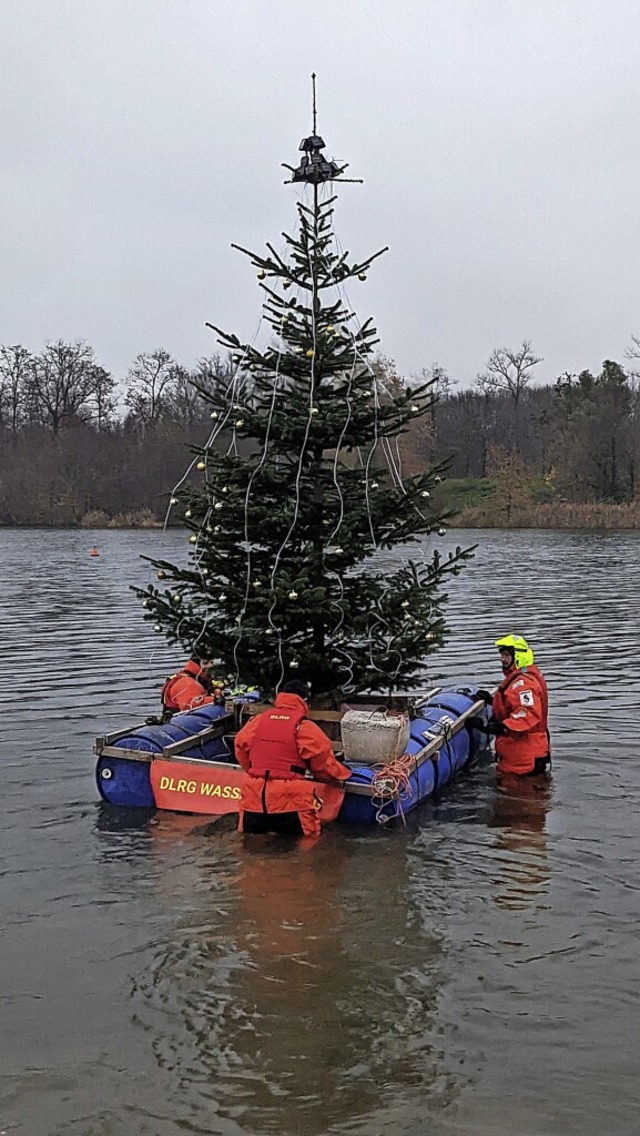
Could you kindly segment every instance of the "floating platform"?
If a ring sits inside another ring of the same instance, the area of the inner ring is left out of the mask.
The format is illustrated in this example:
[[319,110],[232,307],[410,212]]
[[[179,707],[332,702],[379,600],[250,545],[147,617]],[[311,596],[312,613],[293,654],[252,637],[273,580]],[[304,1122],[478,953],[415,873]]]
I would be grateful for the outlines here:
[[[211,816],[238,811],[244,772],[235,760],[233,739],[244,717],[258,708],[246,697],[224,705],[208,704],[196,710],[175,714],[167,724],[133,726],[96,739],[93,752],[97,755],[96,778],[99,794],[106,803],[131,808],[153,808]],[[375,752],[365,760],[349,759],[347,746],[345,762],[353,773],[340,789],[319,785],[319,795],[326,799],[320,816],[348,824],[370,825],[408,814],[459,774],[486,743],[484,733],[466,726],[467,719],[487,712],[483,702],[474,703],[469,687],[436,688],[405,713],[402,754],[378,761]],[[349,711],[311,711],[308,716],[331,736],[339,732],[342,720]],[[359,709],[362,726],[361,745],[366,747],[369,727],[376,714],[387,714],[383,709]],[[333,747],[343,749],[337,739]]]

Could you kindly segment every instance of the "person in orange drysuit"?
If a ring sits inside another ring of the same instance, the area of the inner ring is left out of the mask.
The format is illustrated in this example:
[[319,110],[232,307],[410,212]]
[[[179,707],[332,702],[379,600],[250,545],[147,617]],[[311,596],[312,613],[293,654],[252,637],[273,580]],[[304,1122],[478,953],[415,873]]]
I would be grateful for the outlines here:
[[323,802],[317,786],[305,776],[308,770],[314,780],[331,784],[348,780],[352,771],[336,759],[329,739],[318,726],[307,718],[308,706],[305,697],[307,690],[303,682],[293,681],[286,684],[276,698],[274,708],[250,719],[235,736],[235,751],[238,762],[245,771],[241,797],[240,830],[249,833],[273,832],[293,835],[318,836],[321,831],[319,812]]
[[221,695],[215,693],[209,673],[212,663],[209,659],[194,654],[181,670],[167,679],[161,693],[163,708],[163,719],[168,721],[175,712],[195,709],[205,704],[213,702]]
[[532,776],[546,772],[550,765],[550,741],[548,727],[548,693],[546,681],[539,668],[535,666],[533,653],[523,637],[510,634],[495,642],[499,652],[504,678],[493,695],[486,691],[478,691],[475,697],[492,706],[492,716],[485,727],[488,734],[494,736],[499,773],[521,776]]

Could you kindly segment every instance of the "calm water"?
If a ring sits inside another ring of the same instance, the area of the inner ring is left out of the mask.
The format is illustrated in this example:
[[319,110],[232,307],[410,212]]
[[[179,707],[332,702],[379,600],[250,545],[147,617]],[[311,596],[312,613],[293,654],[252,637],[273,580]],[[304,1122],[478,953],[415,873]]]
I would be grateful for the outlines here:
[[[184,536],[160,533],[0,531],[0,619],[2,722],[0,1132],[32,1136],[183,1136],[190,1134],[309,1136],[462,1136],[623,1136],[640,1133],[639,1058],[640,755],[638,741],[640,610],[640,534],[456,533],[480,544],[476,562],[451,586],[452,645],[434,661],[433,676],[472,676],[481,686],[497,677],[492,641],[507,630],[530,637],[551,687],[555,767],[549,790],[527,785],[510,796],[496,793],[491,767],[470,772],[403,830],[363,833],[332,827],[313,850],[261,841],[245,847],[231,828],[184,816],[123,816],[99,804],[93,779],[92,738],[156,710],[158,685],[177,660],[149,630],[127,585],[150,578],[139,554],[183,555]],[[103,555],[88,557],[94,541]]]

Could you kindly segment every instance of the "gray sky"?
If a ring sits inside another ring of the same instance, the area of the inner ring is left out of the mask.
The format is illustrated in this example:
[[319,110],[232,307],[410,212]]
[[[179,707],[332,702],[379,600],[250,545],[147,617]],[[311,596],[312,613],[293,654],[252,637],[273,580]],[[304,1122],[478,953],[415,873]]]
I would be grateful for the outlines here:
[[231,240],[259,251],[295,226],[296,187],[284,186],[281,162],[297,163],[299,140],[310,131],[310,72],[318,73],[319,126],[330,156],[345,160],[366,183],[341,188],[335,228],[342,245],[359,258],[390,245],[365,283],[349,284],[349,297],[360,317],[374,316],[385,352],[406,376],[436,361],[467,386],[494,347],[530,339],[544,362],[537,373],[542,381],[622,356],[632,333],[640,334],[640,4],[635,0],[175,0],[2,0],[0,7],[0,227],[0,341],[40,350],[47,338],[87,339],[101,363],[121,378],[136,354],[163,346],[188,366],[217,347],[205,319],[251,340],[259,322],[261,293],[249,262],[230,248]]

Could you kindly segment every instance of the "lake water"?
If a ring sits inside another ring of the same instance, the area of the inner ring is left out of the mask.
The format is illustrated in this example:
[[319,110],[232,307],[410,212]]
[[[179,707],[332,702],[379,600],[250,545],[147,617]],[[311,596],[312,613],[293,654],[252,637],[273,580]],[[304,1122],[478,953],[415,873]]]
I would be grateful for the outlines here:
[[470,676],[480,686],[498,678],[493,639],[512,630],[530,638],[550,684],[555,767],[549,788],[526,783],[517,792],[497,793],[492,766],[470,771],[401,829],[363,832],[331,826],[313,849],[262,839],[244,844],[230,826],[188,816],[123,814],[99,804],[91,751],[93,736],[139,720],[157,709],[159,684],[179,660],[146,625],[128,585],[151,579],[141,553],[181,558],[186,537],[176,533],[0,530],[1,761],[0,1132],[30,1136],[325,1136],[636,1136],[639,1130],[640,749],[639,741],[640,533],[453,532],[453,540],[480,544],[475,562],[450,586],[451,643],[433,661],[433,677]]

